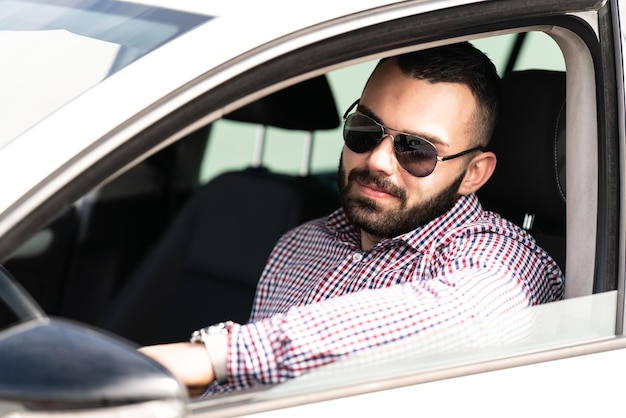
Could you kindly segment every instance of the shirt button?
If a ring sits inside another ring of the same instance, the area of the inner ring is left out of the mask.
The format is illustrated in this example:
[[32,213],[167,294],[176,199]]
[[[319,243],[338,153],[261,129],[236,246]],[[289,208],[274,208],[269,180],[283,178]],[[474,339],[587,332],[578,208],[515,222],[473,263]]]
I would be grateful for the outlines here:
[[363,259],[363,255],[360,253],[354,253],[352,256],[353,261],[358,262],[359,262]]

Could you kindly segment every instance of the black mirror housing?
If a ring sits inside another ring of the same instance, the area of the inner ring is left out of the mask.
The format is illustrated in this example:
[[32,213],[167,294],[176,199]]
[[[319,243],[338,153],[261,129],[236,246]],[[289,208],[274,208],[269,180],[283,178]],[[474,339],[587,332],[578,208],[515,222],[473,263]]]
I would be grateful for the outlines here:
[[59,411],[68,410],[85,410],[122,407],[159,402],[161,410],[164,403],[174,408],[173,416],[184,416],[186,412],[187,393],[183,385],[161,365],[137,351],[135,347],[120,339],[70,322],[45,318],[27,321],[4,330],[0,336],[0,415],[11,410]]

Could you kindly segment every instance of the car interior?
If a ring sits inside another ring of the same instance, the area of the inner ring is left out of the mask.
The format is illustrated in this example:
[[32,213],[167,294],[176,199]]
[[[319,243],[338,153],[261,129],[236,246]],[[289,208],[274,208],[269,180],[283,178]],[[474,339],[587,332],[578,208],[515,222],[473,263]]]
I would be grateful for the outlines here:
[[[74,319],[116,333],[139,345],[186,340],[194,329],[228,319],[245,322],[249,314],[256,285],[271,248],[281,234],[307,220],[327,214],[339,206],[333,172],[298,174],[276,173],[261,163],[219,174],[202,185],[198,179],[203,156],[211,136],[211,124],[165,148],[102,187],[86,195],[3,263],[49,315]],[[495,174],[478,196],[486,209],[497,211],[530,232],[565,271],[566,265],[566,236],[567,224],[565,154],[565,126],[566,78],[564,70],[513,70],[525,35],[520,33],[509,55],[503,80],[502,113],[491,146],[499,159]],[[318,76],[251,103],[224,118],[250,125],[308,132],[333,129],[340,126],[339,109],[326,76]]]
[[[197,189],[127,281],[122,289],[100,316],[96,325],[143,344],[185,340],[190,330],[205,326],[207,319],[212,322],[231,320],[246,322],[249,316],[258,279],[274,244],[286,231],[311,219],[329,214],[339,206],[336,190],[313,176],[294,176],[271,172],[263,166],[223,173]],[[244,122],[304,131],[334,128],[340,123],[329,85],[323,76],[304,82],[248,105],[226,117]],[[307,97],[305,109],[292,106],[298,97]],[[142,310],[153,312],[150,316],[142,315]],[[316,108],[325,108],[328,112],[315,112]]]

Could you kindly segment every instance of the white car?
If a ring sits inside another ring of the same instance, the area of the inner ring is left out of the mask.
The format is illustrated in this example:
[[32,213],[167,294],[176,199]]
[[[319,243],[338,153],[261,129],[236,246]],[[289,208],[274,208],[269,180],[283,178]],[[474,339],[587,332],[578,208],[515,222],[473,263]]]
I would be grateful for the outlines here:
[[[626,0],[443,0],[331,2],[228,1],[0,0],[0,263],[0,417],[41,417],[53,411],[61,416],[238,416],[379,415],[594,416],[623,413],[620,379],[626,375],[626,340],[624,336],[626,209],[624,52]],[[203,398],[189,398],[185,389],[166,370],[135,350],[138,345],[187,340],[192,330],[226,319],[246,322],[259,273],[275,240],[289,228],[338,207],[334,179],[341,145],[341,115],[358,96],[374,64],[384,56],[466,40],[489,54],[504,80],[503,112],[491,146],[498,156],[498,169],[479,196],[483,204],[528,229],[559,263],[566,276],[565,300],[528,309],[522,313],[442,330],[339,361],[282,384]]]

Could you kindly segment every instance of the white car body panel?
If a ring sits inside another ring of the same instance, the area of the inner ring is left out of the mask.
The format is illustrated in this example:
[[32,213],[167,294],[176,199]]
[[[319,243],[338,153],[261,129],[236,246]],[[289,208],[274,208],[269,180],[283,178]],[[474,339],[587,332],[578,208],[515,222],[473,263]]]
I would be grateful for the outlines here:
[[[472,415],[497,418],[504,416],[511,417],[526,417],[530,416],[547,417],[619,416],[620,400],[623,396],[623,387],[617,382],[611,385],[605,384],[608,369],[617,376],[626,374],[626,349],[621,349],[588,355],[572,357],[557,361],[544,362],[486,372],[478,371],[474,374],[378,392],[374,391],[366,394],[241,416],[252,417],[307,417],[334,416],[338,413],[371,417],[391,414],[395,417],[413,417],[422,415],[450,417]],[[609,401],[592,403],[593,399]]]

